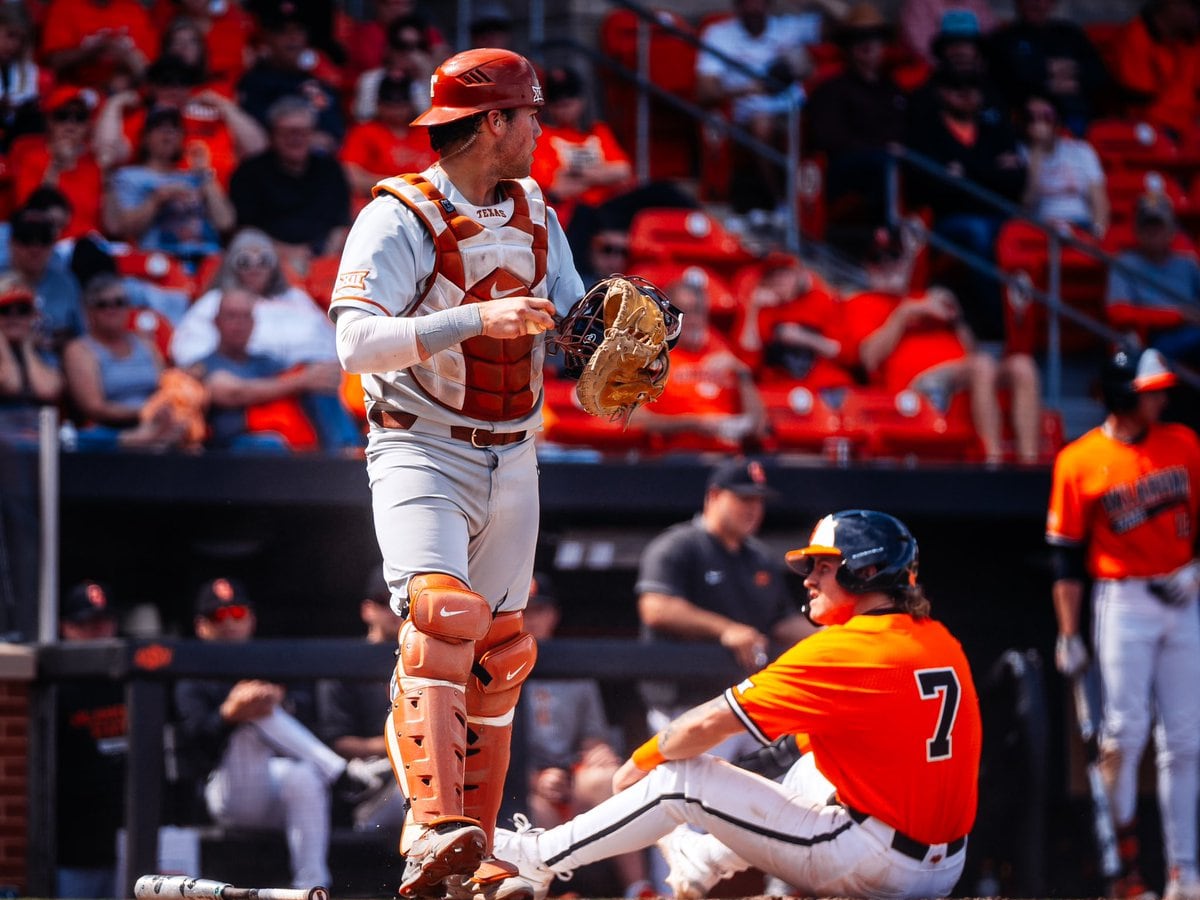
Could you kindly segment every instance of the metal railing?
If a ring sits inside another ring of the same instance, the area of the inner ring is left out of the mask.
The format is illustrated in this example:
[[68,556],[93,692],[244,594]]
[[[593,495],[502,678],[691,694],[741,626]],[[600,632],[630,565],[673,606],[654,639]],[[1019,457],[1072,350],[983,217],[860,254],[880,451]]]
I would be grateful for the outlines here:
[[635,119],[636,146],[634,155],[635,175],[640,184],[648,181],[650,169],[650,111],[652,99],[660,101],[696,120],[699,125],[712,127],[767,162],[779,166],[784,174],[785,247],[798,255],[801,242],[797,201],[801,146],[800,109],[801,97],[796,97],[788,107],[786,147],[782,152],[719,113],[709,110],[654,83],[650,77],[650,47],[652,30],[657,29],[721,60],[723,64],[761,83],[767,90],[782,90],[786,85],[749,67],[743,62],[709,45],[633,0],[606,0],[610,6],[629,11],[637,17],[637,69],[629,69],[594,48],[572,39],[535,40],[535,35],[544,35],[544,4],[535,0],[530,9],[530,42],[535,54],[542,58],[548,50],[566,49],[579,53],[637,88]]
[[[1065,318],[1109,343],[1134,349],[1137,342],[1129,335],[1111,328],[1108,324],[1062,302],[1062,251],[1069,248],[1156,289],[1180,304],[1191,304],[1195,301],[1174,285],[1140,270],[1101,248],[1032,215],[1006,198],[974,182],[952,173],[934,160],[903,146],[892,146],[888,152],[888,221],[894,225],[900,224],[900,164],[908,165],[946,185],[990,206],[1010,219],[1032,226],[1046,236],[1048,276],[1045,291],[1033,286],[1018,272],[1007,272],[994,263],[927,229],[923,233],[930,246],[948,254],[995,279],[1007,288],[1020,291],[1047,309],[1046,398],[1050,408],[1061,408],[1062,378],[1061,320]],[[1179,378],[1192,387],[1200,389],[1200,374],[1176,363],[1174,368]]]

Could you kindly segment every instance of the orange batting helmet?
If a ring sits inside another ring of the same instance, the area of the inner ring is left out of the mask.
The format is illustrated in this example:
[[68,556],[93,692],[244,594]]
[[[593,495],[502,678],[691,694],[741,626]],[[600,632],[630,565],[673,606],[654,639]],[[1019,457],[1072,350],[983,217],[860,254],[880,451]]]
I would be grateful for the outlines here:
[[542,88],[532,64],[523,56],[505,49],[484,48],[465,51],[451,57],[438,66],[431,79],[431,106],[410,124],[420,126],[432,126],[451,122],[493,109],[507,109],[528,106],[542,106],[544,102]]

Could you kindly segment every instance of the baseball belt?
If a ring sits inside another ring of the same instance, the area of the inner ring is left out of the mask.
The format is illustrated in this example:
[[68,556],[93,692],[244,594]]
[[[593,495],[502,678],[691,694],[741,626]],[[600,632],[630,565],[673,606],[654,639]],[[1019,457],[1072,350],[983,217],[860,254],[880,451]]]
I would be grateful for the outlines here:
[[[448,431],[450,437],[468,443],[477,448],[508,445],[522,440],[527,436],[527,431],[497,433],[488,430],[463,426],[449,426]],[[413,413],[390,410],[375,406],[368,413],[369,420],[380,427],[388,429],[410,430],[419,418]]]
[[[891,848],[916,861],[924,861],[932,845],[920,842],[907,836],[898,830],[893,829],[894,834],[891,843]],[[947,858],[956,854],[965,846],[967,837],[963,836],[947,843],[945,854]],[[841,804],[855,823],[861,824],[871,816],[842,803]]]

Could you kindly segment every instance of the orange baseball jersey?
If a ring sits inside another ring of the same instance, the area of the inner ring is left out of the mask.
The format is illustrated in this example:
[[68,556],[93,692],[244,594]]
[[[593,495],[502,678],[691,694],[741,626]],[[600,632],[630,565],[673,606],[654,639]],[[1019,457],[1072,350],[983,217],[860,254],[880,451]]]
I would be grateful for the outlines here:
[[[914,379],[937,364],[966,357],[967,353],[955,325],[926,319],[906,330],[894,349],[882,362],[878,371],[871,378],[871,383],[895,391],[910,387]],[[843,341],[843,363],[850,365],[858,363],[858,349],[864,339],[884,325],[896,308],[907,299],[921,299],[923,295],[904,297],[875,292],[864,292],[846,299],[842,314],[845,330]]]
[[1087,545],[1087,569],[1096,578],[1154,577],[1173,570],[1193,558],[1200,478],[1200,440],[1192,430],[1179,424],[1155,424],[1141,441],[1128,445],[1109,436],[1101,426],[1091,430],[1061,449],[1055,462],[1046,528],[1047,542],[1061,546]]
[[976,815],[982,728],[977,695],[962,646],[941,623],[897,613],[857,615],[841,626],[831,626],[794,645],[766,668],[725,692],[726,699],[746,728],[766,743],[785,734],[805,734],[818,769],[836,787],[839,799],[851,808],[869,814],[920,842],[946,843],[968,834]]

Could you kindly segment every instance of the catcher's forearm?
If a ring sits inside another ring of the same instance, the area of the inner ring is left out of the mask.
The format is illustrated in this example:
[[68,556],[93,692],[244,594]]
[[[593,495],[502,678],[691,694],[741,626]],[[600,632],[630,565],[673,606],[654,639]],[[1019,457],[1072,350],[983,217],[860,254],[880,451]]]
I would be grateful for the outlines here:
[[137,879],[134,891],[137,900],[220,900],[329,900],[328,890],[320,886],[306,889],[272,888],[239,888],[221,881],[183,876],[145,875]]

